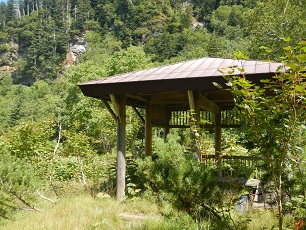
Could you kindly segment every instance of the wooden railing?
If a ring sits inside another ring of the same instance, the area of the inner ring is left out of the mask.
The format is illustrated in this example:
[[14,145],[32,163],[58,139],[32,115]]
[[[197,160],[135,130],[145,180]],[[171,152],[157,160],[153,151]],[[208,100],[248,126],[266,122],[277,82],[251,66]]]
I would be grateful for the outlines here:
[[[189,107],[182,107],[174,106],[176,107],[171,107],[171,113],[170,117],[169,126],[173,128],[186,127],[190,126],[189,125],[189,115],[190,117],[189,111]],[[222,110],[221,113],[221,127],[226,128],[235,128],[240,127],[240,121],[239,119],[241,111],[237,110]],[[206,124],[200,124],[200,127],[209,128],[214,128],[215,120],[215,115],[214,113],[203,110],[201,111],[200,112],[200,116],[202,123],[204,122]]]
[[201,157],[201,163],[208,165],[214,165],[218,171],[219,176],[225,177],[240,178],[260,178],[263,171],[262,164],[263,166],[263,161],[260,159],[256,157],[250,156],[222,156],[218,157],[215,155],[206,155],[202,154]]

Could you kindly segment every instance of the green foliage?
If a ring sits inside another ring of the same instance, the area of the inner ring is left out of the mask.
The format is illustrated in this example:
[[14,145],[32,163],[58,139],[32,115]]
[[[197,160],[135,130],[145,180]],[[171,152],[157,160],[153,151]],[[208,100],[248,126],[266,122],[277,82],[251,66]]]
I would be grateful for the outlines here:
[[234,155],[245,156],[249,154],[248,150],[245,146],[246,143],[243,143],[242,139],[246,138],[243,134],[243,133],[240,129],[239,131],[231,129],[232,130],[223,130],[222,133],[222,154],[227,155]]
[[68,124],[79,123],[80,125],[84,125],[88,122],[86,121],[91,118],[91,112],[95,105],[97,109],[98,102],[95,100],[87,98],[81,94],[81,90],[77,85],[78,83],[96,79],[100,78],[106,75],[106,71],[102,68],[98,68],[93,65],[89,62],[86,62],[71,68],[64,74],[69,78],[63,79],[62,85],[64,83],[65,97],[65,103],[64,118]]
[[50,85],[43,81],[38,81],[34,83],[31,87],[19,85],[14,85],[13,80],[9,75],[0,80],[0,104],[2,108],[0,111],[1,117],[1,124],[0,129],[2,132],[7,128],[18,124],[27,121],[37,121],[43,119],[52,118],[58,114],[58,107],[60,104],[61,99],[58,95],[54,95],[54,89],[52,85]]
[[108,33],[103,36],[99,33],[92,31],[87,31],[85,35],[85,38],[88,43],[88,48],[86,53],[82,55],[81,60],[82,62],[87,61],[88,61],[93,65],[97,66],[99,68],[103,65],[105,64],[106,60],[110,58],[113,53],[118,51],[122,49],[121,48],[122,42],[117,39],[116,37],[109,33]]
[[10,48],[9,44],[5,43],[6,44],[0,44],[0,53],[7,51],[11,50],[10,49]]
[[[233,29],[231,28],[238,27],[240,30],[243,26],[243,20],[242,16],[244,8],[240,5],[228,6],[224,5],[226,6],[221,6],[212,13],[211,21],[210,25],[213,29],[216,32],[221,35],[227,34],[227,31]],[[234,35],[238,36],[238,32]]]
[[[296,172],[300,163],[296,163],[296,158],[304,162],[302,144],[303,140],[301,135],[304,131],[306,114],[305,110],[306,106],[305,94],[306,90],[305,76],[306,50],[305,42],[301,42],[298,46],[285,46],[286,56],[283,61],[290,69],[285,72],[282,71],[275,76],[270,80],[262,80],[263,86],[256,85],[248,80],[244,77],[228,77],[233,95],[235,96],[236,104],[242,111],[243,117],[246,121],[248,136],[259,149],[259,154],[267,164],[269,180],[273,181],[276,189],[279,214],[279,228],[282,229],[282,221],[283,209],[282,205],[283,189],[288,191],[293,184],[289,183]],[[304,185],[302,193],[297,195],[305,195]]]
[[246,17],[246,29],[250,35],[251,46],[249,46],[251,58],[266,58],[266,53],[262,53],[259,48],[263,46],[268,47],[273,50],[273,53],[269,55],[269,59],[278,60],[283,56],[283,51],[282,49],[286,44],[283,39],[289,36],[292,40],[291,44],[296,44],[302,40],[305,36],[305,30],[301,29],[305,26],[305,8],[300,6],[305,4],[305,0],[299,1],[289,1],[277,0],[271,1],[265,0],[257,4],[255,8],[247,12]]
[[89,155],[85,156],[64,156],[61,154],[57,154],[53,159],[49,164],[50,165],[45,164],[45,167],[49,169],[48,175],[52,180],[52,185],[57,192],[65,193],[67,191],[61,191],[61,186],[69,188],[67,185],[74,183],[78,184],[81,187],[88,188],[93,190],[96,189],[100,190],[100,186],[103,180],[106,180],[107,174],[108,163],[102,156],[98,156],[94,154]]
[[[171,63],[181,61],[190,60],[208,56],[208,49],[211,35],[208,33],[206,28],[199,28],[195,30],[193,30],[185,31],[186,40],[187,40],[185,45],[182,48],[177,55],[177,56],[171,58]],[[164,62],[166,62],[165,59]]]
[[35,175],[34,170],[31,166],[20,159],[10,154],[2,148],[0,156],[0,218],[8,218],[13,212],[23,208],[34,209],[36,208],[30,203],[35,200],[34,192],[38,188],[39,184],[39,179]]
[[73,156],[78,158],[82,158],[90,155],[93,154],[92,150],[90,146],[90,138],[83,132],[76,133],[72,126],[69,130],[64,130],[62,136],[63,134],[63,147],[61,150],[61,155],[66,156]]
[[42,122],[30,123],[24,123],[14,127],[7,131],[6,134],[0,137],[0,149],[6,149],[14,156],[27,162],[33,166],[37,170],[37,174],[43,173],[45,169],[41,164],[42,163],[49,160],[54,147],[53,139],[54,131],[52,122],[46,120]]
[[208,21],[209,17],[209,16],[218,6],[218,2],[220,1],[214,0],[194,0],[194,10],[196,13],[196,17],[202,21]]
[[162,201],[169,201],[172,205],[180,210],[185,210],[196,219],[200,220],[210,214],[215,218],[219,219],[219,216],[212,206],[213,202],[212,196],[217,193],[215,185],[214,170],[198,163],[192,154],[184,153],[183,147],[179,144],[179,139],[177,135],[169,134],[167,143],[163,143],[162,139],[155,140],[154,145],[154,160],[148,158],[138,161],[139,166],[138,171],[141,184],[144,184],[149,191],[150,191]]
[[147,53],[149,54],[153,61],[155,61],[162,62],[175,56],[181,51],[182,51],[184,47],[186,44],[187,37],[186,37],[185,33],[178,33],[172,34],[168,33],[164,33],[159,36],[155,38],[150,39],[146,44],[144,48]]
[[[77,85],[78,83],[145,68],[156,65],[160,62],[166,63],[198,58],[205,56],[226,57],[243,57],[242,52],[253,58],[258,58],[262,49],[279,50],[277,54],[270,52],[269,56],[276,59],[283,55],[281,45],[285,43],[282,38],[290,36],[292,45],[305,36],[303,28],[305,23],[303,1],[209,0],[202,1],[142,0],[133,1],[113,0],[36,0],[27,1],[10,1],[0,4],[0,66],[7,65],[15,68],[13,72],[0,72],[0,141],[1,149],[8,149],[13,158],[17,158],[34,169],[34,173],[44,181],[52,179],[53,184],[57,182],[100,185],[99,179],[107,177],[104,155],[113,152],[116,141],[116,124],[100,101],[83,97]],[[205,205],[211,205],[205,199],[211,192],[199,187],[201,183],[206,186],[209,180],[201,181],[208,171],[196,165],[175,141],[169,141],[169,146],[163,145],[158,141],[155,148],[159,157],[156,161],[147,160],[156,172],[156,176],[145,170],[152,180],[160,182],[164,189],[153,191],[181,208],[186,205],[193,216],[196,211],[202,213]],[[304,156],[297,159],[292,157],[285,164],[289,175],[292,164],[293,176],[290,181],[285,178],[286,192],[292,196],[285,211],[292,212],[297,216],[303,215],[305,185],[302,181],[305,175]],[[303,101],[303,85],[296,84],[291,87],[279,89],[275,92],[282,92],[281,102],[268,107],[275,110],[262,109],[264,115],[275,118],[272,127],[278,128],[276,134],[285,136],[283,129],[291,119],[292,113],[278,113],[278,107],[290,111],[296,107],[284,107],[293,90],[299,92],[298,101]],[[135,158],[140,156],[143,143],[143,127],[131,109],[127,109],[127,148]],[[78,57],[78,65],[63,69],[66,54],[72,40],[84,33],[87,44],[86,53]],[[227,155],[238,151],[245,154],[245,150],[233,135],[225,133],[222,147]],[[287,46],[288,55],[296,56],[298,62],[286,63],[297,73],[303,72],[304,47],[293,51]],[[207,153],[213,153],[213,142],[204,133],[199,140],[200,147]],[[157,172],[165,164],[172,175],[161,183],[162,175]],[[135,178],[130,178],[128,188],[132,196],[137,190]],[[303,126],[299,126],[302,134],[293,136],[300,137],[301,142],[299,148],[289,150],[294,152],[305,148],[303,142]],[[256,141],[269,139],[268,131],[264,130],[264,136],[258,135]],[[167,187],[165,183],[172,185],[179,191],[180,197]],[[180,141],[183,146],[188,145],[185,131]],[[199,191],[201,200],[196,204],[196,194],[186,189]],[[270,144],[281,146],[281,141],[270,140]],[[270,152],[280,159],[279,150]],[[129,173],[133,176],[135,168],[133,164]],[[167,151],[174,152],[174,158],[170,157]],[[262,121],[272,122],[273,118]]]
[[141,47],[129,46],[126,50],[122,50],[114,53],[110,59],[106,63],[105,67],[107,71],[108,75],[114,75],[122,73],[130,72],[134,70],[138,70],[147,67],[149,63],[149,59]]

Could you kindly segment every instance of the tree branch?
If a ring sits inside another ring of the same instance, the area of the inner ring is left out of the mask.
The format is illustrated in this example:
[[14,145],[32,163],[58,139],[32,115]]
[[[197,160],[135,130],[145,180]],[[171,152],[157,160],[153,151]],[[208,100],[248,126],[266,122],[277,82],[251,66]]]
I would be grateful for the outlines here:
[[37,190],[36,191],[40,197],[44,199],[53,203],[57,203],[51,199],[44,196]]
[[41,211],[27,201],[26,200],[22,198],[23,197],[18,195],[14,192],[9,192],[14,196],[20,201],[24,204],[29,207],[33,210],[40,212]]

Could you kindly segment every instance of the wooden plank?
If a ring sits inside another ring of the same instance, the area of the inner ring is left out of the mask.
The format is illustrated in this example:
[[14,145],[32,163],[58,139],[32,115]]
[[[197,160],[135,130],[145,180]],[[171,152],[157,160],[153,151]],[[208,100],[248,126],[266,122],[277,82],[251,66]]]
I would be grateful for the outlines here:
[[152,156],[152,105],[149,99],[145,103],[145,150],[146,156]]
[[126,165],[126,157],[125,159],[126,151],[126,97],[123,95],[121,95],[117,97],[118,114],[119,118],[117,121],[117,191],[116,195],[119,202],[125,199],[125,195]]
[[113,118],[114,120],[118,120],[117,119],[116,115],[106,100],[102,97],[101,100],[104,104],[107,109]]

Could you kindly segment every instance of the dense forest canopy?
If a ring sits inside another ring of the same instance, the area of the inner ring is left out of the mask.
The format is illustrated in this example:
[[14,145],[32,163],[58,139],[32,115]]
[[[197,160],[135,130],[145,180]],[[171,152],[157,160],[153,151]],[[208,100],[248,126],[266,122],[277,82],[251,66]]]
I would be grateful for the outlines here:
[[[262,57],[260,47],[274,48],[279,53],[272,57],[278,60],[281,53],[282,38],[289,37],[297,41],[305,35],[302,28],[305,23],[303,1],[257,1],[253,0],[235,1],[215,1],[211,0],[197,1],[148,0],[144,1],[126,0],[96,0],[92,1],[86,0],[10,0],[0,4],[0,38],[1,66],[13,66],[14,82],[28,85],[38,80],[53,80],[63,73],[63,65],[66,55],[77,36],[92,35],[86,44],[88,51],[84,58],[88,59],[91,52],[95,62],[99,62],[97,56],[102,55],[101,63],[114,52],[133,46],[141,47],[152,62],[172,62],[206,56],[221,57],[235,57],[235,52],[239,51],[252,58],[257,59]],[[110,40],[115,42],[114,47],[105,48],[103,43]]]
[[[26,187],[31,188],[35,184],[27,185],[33,180],[52,185],[57,181],[80,181],[85,185],[87,180],[96,183],[101,178],[106,176],[105,168],[108,163],[101,160],[101,156],[112,153],[116,142],[116,125],[106,109],[99,101],[84,97],[76,85],[81,82],[154,66],[203,57],[243,58],[281,61],[284,53],[283,48],[289,40],[291,45],[297,44],[306,38],[306,0],[143,0],[9,0],[0,3],[0,164],[0,176],[7,178],[5,173],[1,174],[1,170],[11,162],[24,162],[20,165],[12,164],[16,172],[35,172],[35,177],[25,183],[19,177],[20,184],[12,186],[0,186],[0,200],[6,201],[0,204],[0,216],[5,216],[13,205],[13,198],[9,199],[12,194],[28,194]],[[127,149],[134,157],[142,155],[144,128],[142,123],[136,119],[132,109],[127,108]],[[227,134],[222,142],[224,151],[238,143],[239,137]],[[213,147],[212,141],[206,138],[208,153]],[[241,145],[238,150],[245,153],[246,149]]]

